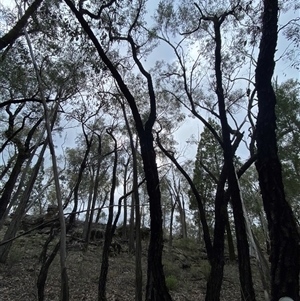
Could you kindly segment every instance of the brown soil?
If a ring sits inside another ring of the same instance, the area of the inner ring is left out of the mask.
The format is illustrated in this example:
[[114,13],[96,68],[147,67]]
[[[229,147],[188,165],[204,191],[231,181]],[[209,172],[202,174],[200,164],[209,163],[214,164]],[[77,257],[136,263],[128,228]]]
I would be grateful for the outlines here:
[[[40,253],[48,234],[35,232],[19,238],[14,242],[7,264],[0,264],[0,301],[14,301],[18,300],[27,301],[37,300],[37,290],[36,283],[40,267],[39,260]],[[209,266],[204,254],[200,250],[195,242],[191,240],[174,240],[171,255],[166,244],[164,254],[164,269],[171,295],[174,301],[188,301],[205,300],[206,281],[209,271]],[[97,300],[98,282],[100,271],[102,251],[101,241],[91,243],[87,251],[83,251],[83,243],[77,240],[68,243],[68,255],[67,259],[70,294],[70,300],[75,301],[83,300],[92,301]],[[121,253],[117,254],[113,253],[109,260],[109,270],[107,286],[107,300],[112,301],[128,301],[134,300],[135,290],[135,261],[134,254],[129,254],[127,246],[123,242]],[[223,283],[222,296],[221,301],[236,301],[241,300],[240,295],[237,263],[227,263],[225,267],[225,275]],[[60,285],[59,256],[57,256],[50,269],[45,290],[45,301],[59,301]],[[258,301],[264,300],[259,275],[254,262],[253,263],[253,277]],[[142,261],[143,265],[143,282],[145,287],[147,264],[147,241],[143,241]],[[2,239],[4,229],[0,235]]]

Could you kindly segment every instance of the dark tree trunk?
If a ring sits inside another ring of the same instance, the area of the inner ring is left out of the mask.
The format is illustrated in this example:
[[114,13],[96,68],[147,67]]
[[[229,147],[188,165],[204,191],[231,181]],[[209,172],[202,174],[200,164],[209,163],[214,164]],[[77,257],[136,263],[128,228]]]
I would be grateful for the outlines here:
[[135,228],[134,221],[135,213],[135,209],[134,211],[135,205],[135,198],[133,194],[131,197],[131,205],[129,226],[129,239],[128,243],[129,247],[129,252],[134,252],[135,246],[134,242],[135,232],[134,234]]
[[190,177],[177,161],[174,156],[163,147],[159,139],[159,138],[158,134],[157,137],[156,141],[159,147],[166,156],[170,159],[185,178],[189,184],[194,195],[196,199],[199,211],[200,218],[203,230],[203,234],[205,245],[209,260],[211,260],[213,255],[213,249],[209,231],[209,228],[207,222],[206,215],[201,197],[195,185]]
[[113,232],[113,220],[114,202],[114,198],[117,179],[117,165],[118,161],[117,148],[117,142],[111,131],[106,132],[111,136],[114,141],[114,157],[115,155],[114,161],[112,179],[112,184],[110,192],[109,211],[108,219],[106,227],[104,243],[103,247],[102,256],[101,268],[98,286],[98,301],[107,301],[106,294],[106,286],[107,278],[109,263],[109,251],[112,240]]
[[173,234],[173,227],[174,213],[176,205],[176,202],[173,203],[173,196],[170,190],[171,206],[170,222],[169,229],[169,243],[168,241],[169,253],[171,257],[172,255],[172,250]]
[[208,281],[207,280],[206,296],[205,301],[220,301],[220,295],[223,278],[224,262],[224,250],[225,228],[226,223],[227,201],[225,197],[224,187],[225,187],[227,171],[226,165],[224,165],[221,172],[217,186],[217,190],[215,200],[215,221],[214,234],[213,253],[210,261],[211,265],[211,269]]
[[21,170],[23,164],[28,157],[28,154],[24,153],[19,153],[16,162],[7,182],[6,183],[4,187],[3,192],[0,199],[0,220],[1,220],[5,213],[11,197],[11,195],[15,186],[16,182]]
[[93,189],[93,194],[91,206],[90,211],[89,218],[87,222],[87,228],[85,240],[85,248],[87,251],[89,243],[90,239],[90,235],[91,231],[95,208],[96,203],[98,195],[98,189],[100,180],[100,176],[101,158],[101,145],[102,147],[101,141],[101,137],[100,135],[96,135],[98,136],[98,155],[97,168],[96,172],[95,181]]
[[[136,240],[135,261],[136,264],[135,269],[136,273],[135,278],[135,300],[138,301],[142,300],[142,265],[141,260],[142,252],[141,239],[140,226],[141,222],[140,207],[140,202],[138,188],[138,171],[137,152],[138,138],[136,138],[136,146],[134,143],[133,136],[128,120],[124,104],[120,102],[122,109],[126,125],[127,130],[129,137],[132,156],[133,172],[133,195],[135,207],[131,207],[131,211],[135,213],[136,218],[135,227]],[[128,163],[126,166],[125,181],[124,187],[125,185],[126,187],[127,169]],[[124,189],[124,195],[126,195],[126,189]],[[126,199],[125,197],[124,203]]]
[[[93,136],[89,139],[84,129],[84,125],[82,125],[82,128],[84,135],[86,143],[86,148],[84,156],[79,168],[78,175],[75,186],[74,187],[74,203],[73,212],[76,212],[78,207],[78,201],[79,197],[78,195],[80,184],[82,180],[84,172],[84,171],[86,168],[87,161],[92,145],[93,140]],[[74,214],[73,213],[70,217],[70,222],[72,225],[75,220],[76,215]]]
[[229,218],[227,213],[226,227],[227,239],[228,244],[229,258],[231,262],[235,261],[236,258],[234,245],[233,240],[231,228]]
[[27,9],[24,14],[10,31],[6,34],[0,38],[0,50],[1,50],[14,42],[20,35],[20,33],[27,23],[29,18],[33,15],[41,4],[43,0],[35,0]]
[[[124,200],[124,204],[123,208],[124,212],[123,219],[122,232],[122,236],[123,240],[126,240],[128,238],[127,223],[127,197],[125,197]],[[127,193],[127,180],[128,182],[127,176],[128,172],[128,168],[130,161],[130,157],[128,157],[127,161],[124,165],[124,177],[123,190],[123,194],[126,195]]]
[[[37,162],[34,167],[33,172],[31,175],[24,192],[21,196],[19,194],[21,189],[20,184],[14,198],[20,197],[20,198],[19,203],[11,222],[5,234],[3,241],[7,241],[15,237],[16,234],[19,229],[21,221],[25,213],[29,198],[31,193],[43,160],[44,153],[46,149],[47,145],[47,141],[45,141]],[[12,245],[13,241],[11,241],[0,247],[0,262],[4,263],[7,259],[10,250]]]
[[153,137],[152,132],[153,126],[156,120],[156,100],[152,80],[150,75],[143,67],[137,56],[137,52],[136,45],[129,34],[127,40],[131,46],[133,58],[141,73],[147,79],[149,98],[149,117],[144,125],[134,97],[129,90],[120,74],[112,62],[108,57],[90,27],[81,14],[75,7],[73,2],[69,0],[64,0],[70,8],[93,43],[100,57],[115,79],[120,89],[127,101],[131,109],[140,141],[141,153],[143,161],[145,176],[147,183],[147,189],[149,197],[150,209],[150,219],[151,231],[150,242],[148,252],[148,264],[146,296],[146,300],[157,301],[155,300],[166,301],[172,301],[166,286],[162,263],[163,238],[161,200],[158,173],[156,162],[156,156],[153,143]]
[[222,129],[223,145],[224,161],[227,166],[228,183],[232,204],[234,217],[238,251],[239,269],[241,289],[241,296],[242,300],[253,301],[255,300],[255,295],[253,287],[249,251],[249,245],[247,240],[247,236],[239,186],[233,161],[233,148],[231,144],[229,124],[227,120],[224,94],[223,89],[221,65],[221,32],[220,28],[222,23],[225,19],[227,15],[224,15],[220,18],[215,17],[213,18],[215,37],[215,62],[216,88],[216,92],[218,99],[219,112]]
[[30,157],[32,152],[36,149],[37,145],[30,148],[30,143],[35,132],[37,128],[40,124],[44,118],[40,118],[32,127],[27,136],[25,143],[22,143],[20,139],[14,136],[17,131],[14,131],[14,126],[15,118],[17,113],[13,114],[10,111],[8,106],[6,110],[10,116],[9,117],[9,128],[7,132],[11,134],[9,138],[14,142],[18,150],[18,153],[15,165],[10,175],[8,180],[5,185],[0,199],[0,219],[5,218],[8,213],[6,210],[11,198],[12,193],[19,175],[21,171],[23,163]]
[[259,176],[259,182],[265,211],[267,216],[271,245],[271,252],[270,256],[271,266],[271,300],[276,301],[283,296],[288,296],[296,301],[300,301],[299,292],[300,250],[300,239],[295,218],[291,209],[285,198],[284,188],[283,186],[281,165],[278,156],[276,133],[276,122],[275,109],[276,99],[271,82],[275,65],[274,56],[276,50],[277,36],[277,28],[278,4],[278,0],[264,0],[264,6],[262,36],[260,44],[260,49],[256,71],[256,86],[258,98],[258,105],[259,111],[257,119],[256,136],[258,156],[256,166]]
[[42,264],[38,277],[37,281],[38,297],[38,301],[44,301],[44,291],[49,269],[60,248],[60,242],[57,243],[49,256],[47,258],[47,251],[49,244],[53,239],[54,237],[53,229],[52,227],[51,232],[51,233],[48,238],[43,247],[42,254],[41,252],[40,260]]
[[162,221],[161,199],[161,195],[159,187],[159,180],[156,162],[156,156],[153,144],[153,137],[151,132],[145,132],[140,138],[142,158],[143,160],[145,174],[147,182],[147,188],[150,200],[151,233],[148,254],[148,266],[147,277],[146,300],[157,301],[166,300],[170,301],[172,300],[168,292],[166,287],[162,261],[163,238]]

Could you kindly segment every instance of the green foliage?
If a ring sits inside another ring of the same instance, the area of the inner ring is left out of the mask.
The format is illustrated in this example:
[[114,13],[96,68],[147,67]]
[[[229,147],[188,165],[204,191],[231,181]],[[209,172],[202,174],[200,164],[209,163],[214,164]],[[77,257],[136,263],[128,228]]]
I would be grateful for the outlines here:
[[17,246],[13,246],[9,253],[8,260],[7,262],[10,267],[12,267],[17,264],[22,260],[24,252],[24,248],[21,248]]
[[175,276],[173,275],[169,275],[171,276],[166,277],[166,285],[168,289],[168,290],[172,290],[173,291],[177,289],[177,280]]
[[300,172],[300,92],[300,83],[294,80],[289,80],[281,84],[275,83],[274,87],[276,95],[277,103],[276,109],[277,121],[278,153],[282,164],[282,171],[286,197],[292,206],[296,214],[299,216],[300,212],[299,202]]
[[183,238],[179,239],[175,239],[173,242],[174,247],[176,247],[182,250],[187,251],[192,251],[194,254],[196,250],[197,250],[199,246],[197,241],[195,240],[197,239],[187,238]]
[[[216,189],[216,181],[219,177],[220,171],[222,167],[223,163],[223,151],[219,143],[208,128],[206,126],[202,133],[198,146],[195,163],[193,181],[202,199],[203,204],[206,211],[207,219],[209,225],[213,226],[214,212],[214,201]],[[222,137],[220,125],[216,123],[213,119],[209,119],[208,121],[215,130],[218,135]],[[194,195],[190,191],[190,208],[194,210],[198,208]],[[196,220],[198,217],[196,213],[195,218]]]
[[204,276],[206,280],[208,280],[210,273],[211,268],[210,263],[206,260],[202,260],[200,264],[200,269]]
[[165,276],[167,277],[172,275],[179,276],[181,272],[181,270],[178,265],[174,264],[175,263],[167,260],[164,260],[163,263]]

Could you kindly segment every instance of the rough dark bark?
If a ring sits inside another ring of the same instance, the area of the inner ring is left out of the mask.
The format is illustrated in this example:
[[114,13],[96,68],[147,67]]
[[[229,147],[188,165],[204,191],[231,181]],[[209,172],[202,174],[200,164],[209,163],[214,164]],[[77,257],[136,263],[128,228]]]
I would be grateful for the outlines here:
[[4,187],[3,192],[0,199],[0,220],[4,216],[6,209],[8,205],[16,182],[21,170],[22,166],[24,162],[28,157],[28,153],[24,153],[22,152],[18,154],[18,156],[16,162],[12,171],[9,178]]
[[59,250],[60,246],[60,242],[57,243],[52,251],[49,256],[45,255],[47,254],[47,250],[50,243],[53,239],[54,238],[54,234],[53,227],[49,236],[43,247],[43,248],[42,252],[40,256],[40,260],[42,264],[38,277],[37,281],[38,297],[38,301],[44,301],[44,294],[45,286],[48,274],[48,269],[49,271],[50,266],[57,254]]
[[[25,213],[26,208],[35,182],[43,160],[44,153],[46,149],[47,145],[47,141],[45,141],[37,162],[34,167],[33,172],[31,175],[24,192],[21,196],[19,195],[21,188],[20,184],[16,193],[15,198],[20,197],[18,206],[3,239],[3,241],[8,241],[15,237],[17,232],[19,229],[21,221]],[[6,244],[0,247],[0,262],[4,263],[7,259],[10,250],[12,245],[13,241],[11,241]],[[27,173],[27,170],[23,171]],[[32,153],[31,160],[33,156]]]
[[155,157],[156,157],[153,145],[153,137],[151,132],[148,132],[140,137],[141,147],[145,174],[147,181],[147,188],[150,200],[150,211],[151,221],[150,225],[151,231],[150,242],[148,252],[148,266],[147,277],[146,296],[146,300],[156,301],[167,300],[171,300],[171,298],[166,287],[162,261],[163,238],[162,223],[161,196],[159,186],[159,180]]
[[231,228],[230,223],[228,218],[228,214],[227,212],[226,229],[227,239],[229,255],[229,260],[232,262],[234,262],[236,258],[234,245],[233,240]]
[[29,19],[39,7],[43,0],[35,0],[28,8],[25,12],[25,13],[10,31],[6,34],[0,38],[0,50],[13,43],[19,36],[21,31],[26,25]]
[[134,97],[129,90],[118,71],[101,46],[98,40],[80,12],[76,8],[71,0],[65,0],[65,2],[70,8],[94,45],[101,59],[111,73],[128,103],[131,109],[140,141],[141,153],[149,197],[150,209],[151,231],[150,242],[148,252],[148,265],[146,295],[146,300],[157,301],[155,300],[165,301],[172,301],[166,286],[162,262],[163,237],[161,203],[161,198],[156,160],[156,156],[154,148],[152,131],[154,123],[156,119],[156,100],[151,77],[149,73],[145,70],[137,57],[137,51],[136,46],[129,34],[126,39],[131,46],[133,58],[138,68],[147,81],[148,87],[150,112],[147,120],[144,125]]
[[300,247],[300,239],[294,215],[289,205],[286,200],[283,186],[281,165],[278,157],[278,153],[276,135],[276,118],[275,111],[276,97],[271,83],[275,64],[274,60],[274,56],[276,49],[277,38],[278,4],[278,0],[264,0],[264,7],[262,33],[256,71],[256,85],[259,111],[257,119],[256,135],[257,147],[257,159],[256,166],[259,176],[259,182],[265,211],[267,216],[271,245],[271,252],[270,256],[271,266],[271,301],[276,301],[283,296],[288,296],[296,301],[300,300],[299,293]]
[[224,189],[227,177],[227,168],[226,163],[223,167],[219,177],[219,180],[217,184],[217,190],[215,200],[215,218],[214,237],[212,254],[211,263],[211,269],[206,289],[206,301],[220,301],[220,295],[223,278],[224,266],[225,262],[224,257],[224,248],[225,230],[228,199],[226,199]]
[[31,152],[34,147],[30,147],[30,143],[36,130],[44,118],[40,118],[33,126],[29,132],[27,136],[26,140],[23,144],[20,139],[14,136],[14,126],[15,118],[16,114],[12,115],[8,108],[7,110],[10,116],[9,121],[9,128],[7,132],[9,131],[11,139],[15,144],[18,150],[18,153],[15,164],[10,175],[8,180],[5,185],[0,199],[0,220],[5,217],[5,213],[8,205],[11,199],[11,196],[22,167],[24,163],[30,156]]
[[223,146],[224,160],[227,167],[229,188],[233,210],[235,225],[237,242],[239,265],[239,270],[241,289],[241,300],[255,301],[255,296],[253,286],[251,269],[249,251],[249,245],[247,239],[245,223],[240,192],[233,161],[233,148],[231,144],[229,124],[228,123],[226,113],[225,101],[223,89],[221,65],[221,32],[220,28],[222,23],[226,17],[226,13],[219,18],[215,17],[212,20],[214,24],[215,42],[215,71],[217,87],[216,88],[216,92],[218,99],[219,112],[222,128]]

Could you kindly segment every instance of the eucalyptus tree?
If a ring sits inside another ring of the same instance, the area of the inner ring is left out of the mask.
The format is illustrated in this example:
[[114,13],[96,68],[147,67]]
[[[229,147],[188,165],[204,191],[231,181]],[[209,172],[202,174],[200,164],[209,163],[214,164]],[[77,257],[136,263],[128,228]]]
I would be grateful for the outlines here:
[[271,253],[270,257],[271,265],[271,300],[276,300],[284,296],[288,296],[294,300],[300,300],[299,291],[300,251],[300,246],[299,244],[300,236],[292,209],[286,200],[282,177],[282,170],[278,154],[276,131],[276,116],[275,112],[276,96],[272,84],[272,78],[275,64],[274,59],[276,48],[278,29],[278,2],[275,0],[271,1],[264,1],[264,11],[262,19],[262,34],[260,44],[260,50],[257,63],[256,72],[256,85],[258,101],[258,113],[256,129],[257,152],[258,154],[256,165],[259,177],[259,182],[268,223],[271,245]]
[[[39,14],[39,18],[32,14],[32,25],[48,25],[38,29],[39,34],[30,38],[26,26],[22,30],[23,37],[17,40],[12,48],[5,52],[4,61],[17,49],[18,53],[17,59],[13,64],[19,68],[10,68],[11,73],[9,74],[8,81],[15,76],[15,73],[21,71],[20,81],[17,85],[14,83],[9,86],[1,86],[6,93],[2,96],[9,96],[1,103],[1,107],[17,106],[15,104],[22,103],[18,106],[27,108],[32,106],[38,114],[43,113],[44,121],[43,125],[47,130],[46,140],[50,150],[53,166],[53,172],[57,198],[61,228],[61,241],[60,245],[61,273],[62,278],[61,285],[61,300],[68,300],[68,284],[67,273],[65,264],[66,256],[66,233],[62,199],[57,162],[51,128],[51,124],[58,116],[56,126],[60,120],[61,115],[56,115],[58,106],[63,102],[73,97],[84,86],[85,74],[82,69],[83,64],[74,57],[78,55],[71,48],[64,44],[65,47],[58,47],[54,40],[60,38],[59,34],[54,35],[48,34],[56,32],[54,27],[58,22],[51,24],[42,22],[43,18],[47,21],[48,7],[54,8],[55,5],[42,6],[46,14]],[[9,194],[1,204],[4,209],[10,200],[10,195]],[[9,132],[10,138],[15,136],[15,132]],[[7,110],[8,115],[14,118],[10,110]],[[39,52],[33,45],[39,45]],[[23,162],[17,165],[20,169]],[[21,16],[21,6],[18,7]],[[45,37],[51,37],[51,39],[42,39]],[[27,195],[31,193],[26,190]]]
[[300,208],[299,207],[299,174],[300,160],[299,156],[300,112],[300,97],[299,82],[291,79],[280,84],[276,81],[273,85],[276,96],[276,107],[277,127],[276,131],[278,143],[278,153],[282,166],[282,174],[286,198],[291,206],[296,217],[299,221]]
[[[200,137],[197,150],[194,168],[193,181],[202,198],[204,207],[205,207],[207,220],[211,233],[213,233],[214,223],[214,202],[215,196],[219,182],[221,172],[224,158],[222,148],[209,129],[205,127]],[[227,213],[226,220],[226,227],[228,246],[230,260],[235,260],[235,254],[230,219]],[[221,127],[217,122],[210,118],[207,120],[221,137]],[[192,210],[193,209],[197,208],[194,195],[191,192],[191,197],[190,201]]]
[[[93,4],[90,9],[81,2],[77,3],[67,0],[65,2],[70,8],[86,33],[94,45],[98,55],[111,73],[128,103],[132,112],[140,142],[141,153],[150,201],[151,234],[148,255],[148,265],[146,295],[146,300],[172,300],[166,287],[162,263],[163,234],[162,227],[161,196],[160,194],[158,173],[155,159],[156,155],[154,150],[152,129],[156,120],[156,96],[154,90],[153,81],[149,72],[147,72],[141,61],[141,56],[144,52],[142,47],[149,38],[139,34],[140,30],[141,18],[144,13],[144,1],[120,3],[115,1],[98,6]],[[134,95],[125,83],[125,78],[121,76],[120,67],[111,55],[105,51],[106,41],[121,43],[129,47],[129,52],[132,58],[132,62],[140,73],[143,79],[145,95],[144,99],[148,106],[148,112],[144,121],[141,116],[139,108]],[[96,21],[98,30],[94,33],[91,29],[95,26],[93,21]],[[101,286],[99,282],[99,300],[104,300],[100,297],[101,293]],[[101,19],[102,25],[98,26]],[[125,20],[124,16],[130,16]]]
[[[239,19],[243,18],[243,3],[237,2],[231,2],[213,3],[209,1],[190,4],[183,1],[178,8],[178,15],[172,2],[160,2],[156,20],[157,24],[153,34],[170,46],[176,58],[175,62],[166,66],[160,73],[165,79],[167,91],[206,126],[208,127],[223,149],[224,166],[220,174],[223,178],[220,183],[225,183],[228,178],[229,191],[230,191],[236,228],[237,244],[239,252],[239,262],[241,289],[241,294],[243,299],[255,300],[251,274],[250,259],[241,199],[233,159],[236,149],[242,138],[241,130],[243,123],[238,124],[234,115],[245,100],[245,92],[236,88],[233,79],[240,72],[245,61],[233,46],[235,42],[231,37],[228,29],[239,24]],[[219,212],[226,212],[220,208],[225,205],[224,198],[220,196],[220,204],[215,205],[216,222],[214,239],[216,262],[212,261],[211,275],[207,288],[207,300],[218,299],[220,290],[216,288],[216,283],[212,283],[218,278],[214,273],[220,274],[220,270],[222,270],[223,236],[226,218],[219,216]],[[220,120],[222,131],[220,136],[203,116],[203,110]],[[206,93],[200,88],[204,86],[213,91]],[[227,45],[223,45],[221,40],[226,37]],[[171,38],[172,33],[176,38]],[[224,186],[219,188],[224,190]],[[221,282],[217,286],[220,288]]]
[[12,28],[0,38],[0,50],[1,50],[8,46],[12,46],[16,39],[22,35],[23,35],[22,29],[23,31],[23,29],[27,24],[30,19],[37,10],[43,1],[44,0],[35,0],[26,10],[24,13]]

